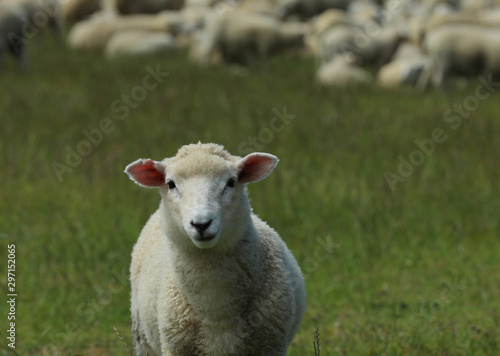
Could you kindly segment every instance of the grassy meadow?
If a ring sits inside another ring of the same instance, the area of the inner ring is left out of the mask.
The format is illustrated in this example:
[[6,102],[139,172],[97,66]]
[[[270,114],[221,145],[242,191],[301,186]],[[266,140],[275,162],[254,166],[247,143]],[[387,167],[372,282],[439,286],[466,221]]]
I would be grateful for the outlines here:
[[[184,144],[200,141],[222,143],[231,153],[243,155],[251,151],[266,151],[281,158],[277,169],[264,181],[248,186],[254,211],[280,233],[303,269],[307,288],[307,312],[288,354],[293,356],[314,355],[315,330],[319,329],[321,355],[500,355],[500,95],[495,88],[480,87],[481,99],[477,95],[478,81],[461,91],[434,92],[390,91],[373,88],[321,88],[314,83],[315,60],[283,57],[253,63],[248,72],[233,67],[199,68],[189,63],[184,53],[161,57],[125,58],[111,62],[96,53],[77,53],[61,47],[48,38],[29,46],[30,67],[22,72],[10,58],[0,70],[0,149],[1,155],[0,244],[1,260],[0,355],[129,355],[112,327],[116,327],[131,348],[131,329],[128,271],[132,247],[149,215],[157,209],[160,194],[134,185],[123,172],[126,165],[139,158],[161,159],[172,155]],[[16,245],[16,349],[7,346],[7,245]]]

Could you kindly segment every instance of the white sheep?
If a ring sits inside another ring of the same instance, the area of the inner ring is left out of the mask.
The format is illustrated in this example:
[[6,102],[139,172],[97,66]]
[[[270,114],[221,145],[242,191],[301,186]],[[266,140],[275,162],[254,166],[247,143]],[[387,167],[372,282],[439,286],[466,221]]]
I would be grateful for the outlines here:
[[278,158],[266,153],[252,153],[243,158],[230,155],[221,145],[199,143],[181,147],[176,156],[159,162],[148,159],[140,159],[127,166],[126,171],[133,181],[144,187],[159,187],[162,198],[159,209],[153,214],[143,229],[133,251],[130,271],[132,292],[131,301],[134,346],[138,356],[250,355],[257,356],[285,355],[288,348],[301,322],[305,308],[305,286],[301,271],[293,256],[277,233],[252,212],[246,192],[246,184],[264,179],[277,166]]
[[347,52],[347,53],[340,54],[327,63],[322,64],[316,73],[316,79],[320,84],[328,86],[336,86],[341,87],[363,85],[369,85],[372,81],[372,76],[365,70],[355,64],[358,60],[356,55]]
[[360,59],[362,64],[371,64],[378,68],[390,61],[394,53],[404,38],[402,32],[398,27],[392,26],[381,27],[376,31],[372,32],[368,31],[361,27],[357,26],[338,25],[331,28],[324,33],[320,40],[320,54],[321,60],[324,64],[329,61],[338,54],[348,52],[355,53]]
[[423,75],[420,87],[426,87],[430,82],[436,87],[442,86],[450,76],[457,75],[472,75],[479,74],[487,76],[489,78],[496,78],[500,73],[500,29],[474,25],[462,24],[454,24],[452,25],[444,25],[429,32],[425,38],[424,46],[432,61],[432,65],[428,69]]
[[381,10],[381,6],[374,1],[370,0],[355,0],[350,2],[348,6],[347,13],[351,23],[359,25],[365,25],[369,22],[375,22],[378,20],[379,14]]
[[19,64],[23,67],[27,66],[27,61],[25,49],[25,44],[27,40],[25,30],[27,22],[27,13],[23,7],[19,4],[11,2],[4,2],[0,1],[0,62],[4,51],[10,51],[17,59]]
[[251,58],[255,56],[266,57],[278,51],[294,48],[303,48],[307,25],[299,23],[288,23],[280,21],[270,16],[239,10],[235,10],[225,14],[221,17],[216,15],[209,16],[206,21],[206,27],[193,44],[190,53],[190,59],[202,65],[217,63],[221,61],[247,64]]
[[108,58],[112,58],[119,57],[123,55],[141,55],[158,54],[173,51],[177,48],[175,42],[174,38],[170,33],[151,31],[128,30],[118,32],[111,36],[106,45],[104,52]]
[[397,88],[403,86],[416,86],[421,74],[430,64],[430,58],[420,50],[422,49],[416,45],[408,42],[400,45],[393,57],[392,61],[381,67],[377,74],[376,81],[379,86],[387,88]]
[[320,40],[323,34],[329,29],[337,25],[348,25],[348,20],[346,12],[342,10],[336,9],[328,9],[323,12],[315,17],[308,21],[308,25],[307,32],[305,36],[305,43],[310,50],[313,55],[319,56],[320,52]]
[[92,50],[103,50],[111,36],[119,31],[133,30],[167,32],[173,34],[177,33],[182,22],[181,17],[175,12],[166,11],[155,15],[144,14],[138,15],[118,16],[114,18],[108,18],[97,13],[92,17],[84,21],[79,22],[72,27],[67,37],[68,43],[73,49]]

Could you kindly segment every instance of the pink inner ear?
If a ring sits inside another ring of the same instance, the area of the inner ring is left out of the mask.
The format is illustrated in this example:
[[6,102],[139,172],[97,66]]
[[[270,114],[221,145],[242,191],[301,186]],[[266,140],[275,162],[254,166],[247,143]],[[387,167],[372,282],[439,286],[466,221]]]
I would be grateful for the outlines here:
[[240,162],[239,166],[241,170],[238,177],[238,181],[242,183],[246,183],[255,182],[264,179],[273,170],[276,165],[278,161],[276,157],[271,155],[263,154],[255,153],[257,154],[251,154],[246,157]]
[[127,167],[126,172],[138,183],[144,186],[149,187],[157,187],[165,184],[165,177],[164,173],[158,169],[161,164],[150,159],[144,160],[139,160],[133,163]]

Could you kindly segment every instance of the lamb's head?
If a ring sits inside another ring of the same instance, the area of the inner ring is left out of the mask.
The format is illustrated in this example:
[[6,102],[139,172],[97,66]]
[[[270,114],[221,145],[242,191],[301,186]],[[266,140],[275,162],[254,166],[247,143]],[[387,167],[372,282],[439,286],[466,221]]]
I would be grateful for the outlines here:
[[252,153],[243,158],[230,155],[223,147],[215,144],[200,144],[182,146],[175,157],[165,159],[160,162],[149,159],[140,159],[128,165],[125,172],[139,185],[147,187],[160,187],[162,198],[163,229],[172,242],[180,247],[191,249],[195,247],[202,249],[210,248],[225,249],[235,244],[242,237],[249,226],[250,216],[250,208],[245,188],[246,184],[264,179],[274,169],[279,160],[274,156],[266,153]]

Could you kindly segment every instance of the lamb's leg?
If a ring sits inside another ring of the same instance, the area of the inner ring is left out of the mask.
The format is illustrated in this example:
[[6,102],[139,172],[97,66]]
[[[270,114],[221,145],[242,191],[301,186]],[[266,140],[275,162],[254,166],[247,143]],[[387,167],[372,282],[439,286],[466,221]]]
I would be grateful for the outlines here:
[[161,356],[156,354],[151,348],[147,342],[145,335],[140,329],[139,322],[133,319],[132,336],[134,347],[134,351],[137,356]]

